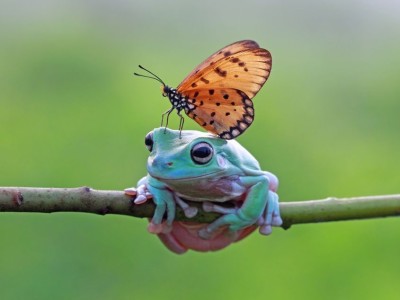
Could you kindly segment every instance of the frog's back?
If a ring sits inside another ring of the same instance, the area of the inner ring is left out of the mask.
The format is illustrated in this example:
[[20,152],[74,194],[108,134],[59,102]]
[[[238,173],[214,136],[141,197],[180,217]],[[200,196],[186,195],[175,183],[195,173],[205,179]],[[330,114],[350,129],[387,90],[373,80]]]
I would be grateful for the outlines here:
[[240,167],[246,175],[251,176],[255,176],[264,174],[264,171],[261,170],[259,163],[252,154],[239,143],[235,140],[229,140],[224,148],[224,152],[226,153],[226,158],[233,164]]

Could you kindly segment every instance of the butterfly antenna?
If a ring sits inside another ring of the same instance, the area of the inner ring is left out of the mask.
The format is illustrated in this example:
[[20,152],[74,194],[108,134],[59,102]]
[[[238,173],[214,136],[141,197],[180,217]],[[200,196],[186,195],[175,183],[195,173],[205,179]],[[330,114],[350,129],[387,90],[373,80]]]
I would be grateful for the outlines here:
[[134,75],[142,77],[150,78],[158,81],[164,86],[166,85],[163,81],[162,79],[152,72],[140,65],[139,64],[139,68],[140,68],[154,76],[155,77],[140,74],[136,73],[134,73]]

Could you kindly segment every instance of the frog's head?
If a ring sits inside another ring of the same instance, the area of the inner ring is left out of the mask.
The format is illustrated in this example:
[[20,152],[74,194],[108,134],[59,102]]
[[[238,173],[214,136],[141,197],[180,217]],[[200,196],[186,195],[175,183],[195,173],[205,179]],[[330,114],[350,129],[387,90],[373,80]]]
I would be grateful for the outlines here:
[[230,161],[225,158],[224,151],[228,143],[233,141],[227,141],[207,133],[187,130],[181,132],[181,137],[179,131],[162,128],[157,128],[146,135],[145,143],[150,153],[148,160],[147,167],[148,171],[151,176],[160,180],[196,180],[196,178],[203,178],[209,176],[213,176],[227,174],[233,167]]

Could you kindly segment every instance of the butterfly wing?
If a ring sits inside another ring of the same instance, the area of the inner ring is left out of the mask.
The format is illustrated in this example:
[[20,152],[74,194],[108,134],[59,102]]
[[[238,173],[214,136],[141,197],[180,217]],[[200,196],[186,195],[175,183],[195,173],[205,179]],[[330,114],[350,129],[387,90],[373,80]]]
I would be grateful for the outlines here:
[[190,90],[225,88],[230,88],[239,90],[245,93],[250,99],[254,97],[266,81],[270,73],[272,64],[271,54],[267,50],[260,48],[256,42],[247,40],[231,44],[213,54],[192,71],[182,82],[177,89],[179,93],[186,96]]
[[204,69],[212,63],[220,60],[230,55],[246,50],[251,49],[256,49],[260,47],[255,41],[249,40],[242,40],[244,41],[239,41],[231,44],[217,51],[201,63],[190,73],[186,77],[178,87],[185,85],[185,82],[192,82],[195,74]]
[[185,109],[186,114],[209,132],[219,135],[222,139],[232,139],[238,136],[246,130],[252,124],[254,117],[254,113],[253,104],[251,100],[245,93],[240,90],[229,88],[217,88],[213,89],[194,89],[187,92],[188,103]]

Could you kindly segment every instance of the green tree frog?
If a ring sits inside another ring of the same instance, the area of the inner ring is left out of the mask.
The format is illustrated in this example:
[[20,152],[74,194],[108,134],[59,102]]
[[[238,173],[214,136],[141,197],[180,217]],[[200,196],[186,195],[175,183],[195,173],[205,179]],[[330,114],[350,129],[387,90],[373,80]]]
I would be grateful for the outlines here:
[[[271,173],[261,170],[258,162],[250,153],[235,140],[225,140],[211,134],[187,130],[181,132],[164,128],[157,128],[146,135],[145,143],[150,153],[147,164],[148,175],[140,180],[136,189],[126,189],[125,193],[129,195],[135,195],[134,204],[145,203],[151,194],[156,205],[155,212],[148,227],[149,232],[157,234],[163,243],[172,251],[176,253],[183,253],[190,249],[198,251],[213,251],[221,249],[236,241],[240,240],[259,227],[260,234],[269,235],[272,230],[271,226],[280,226],[282,222],[279,210],[278,196],[276,192],[278,185],[278,178]],[[202,206],[205,211],[219,212],[223,215],[210,224],[204,224],[174,221],[176,205],[180,206],[188,218],[197,215],[197,208],[189,206],[186,200],[203,202]],[[217,204],[229,201],[234,204],[233,208],[226,208]],[[166,220],[162,219],[166,213]]]

